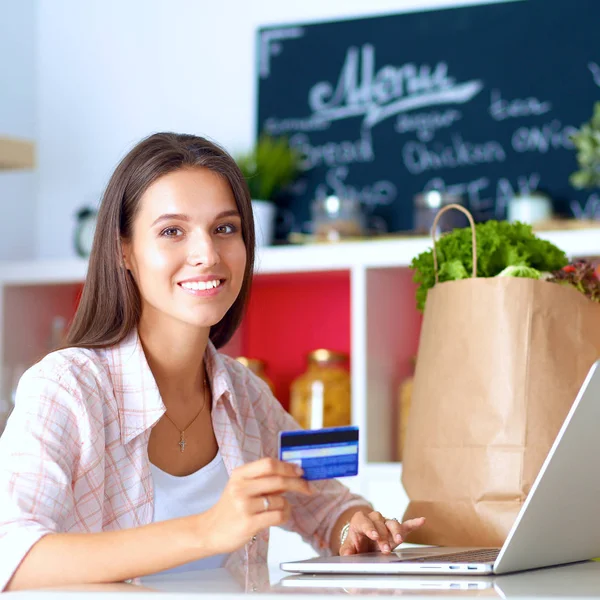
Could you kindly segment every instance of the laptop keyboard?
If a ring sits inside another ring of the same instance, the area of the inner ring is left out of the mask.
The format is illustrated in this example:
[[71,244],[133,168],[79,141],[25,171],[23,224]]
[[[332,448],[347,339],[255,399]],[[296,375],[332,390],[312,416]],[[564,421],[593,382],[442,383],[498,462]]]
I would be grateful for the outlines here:
[[441,562],[448,563],[487,563],[495,561],[501,549],[477,549],[453,553],[434,555],[425,557],[402,559],[397,562],[425,563]]

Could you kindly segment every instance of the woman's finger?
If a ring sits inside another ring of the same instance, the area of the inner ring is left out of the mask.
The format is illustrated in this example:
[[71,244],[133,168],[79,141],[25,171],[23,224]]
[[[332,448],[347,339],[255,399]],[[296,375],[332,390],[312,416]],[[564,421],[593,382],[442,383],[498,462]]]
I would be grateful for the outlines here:
[[369,550],[369,546],[373,545],[377,546],[380,539],[380,535],[375,525],[368,516],[361,512],[357,512],[353,516],[350,522],[350,532],[354,532],[356,536],[356,544],[360,549],[357,551],[362,552]]
[[400,523],[395,519],[387,519],[385,522],[386,526],[390,533],[393,539],[393,548],[402,543],[403,539],[402,534],[403,530]]
[[300,477],[304,472],[300,466],[287,462],[274,459],[274,458],[267,457],[246,464],[235,469],[232,474],[247,479],[261,478],[261,477],[277,475],[285,477]]
[[378,539],[379,535],[376,529],[371,521],[365,514],[361,512],[356,512],[353,516],[350,522],[351,524],[349,528],[355,530],[354,531],[363,535],[374,541]]
[[288,521],[291,515],[291,507],[287,504],[282,510],[270,510],[254,515],[253,520],[253,528],[255,532],[257,532],[270,527],[283,525]]
[[404,523],[400,524],[400,534],[403,541],[408,535],[408,534],[422,526],[425,522],[425,517],[420,517],[405,521]]
[[350,526],[348,534],[344,543],[340,548],[340,556],[348,555],[352,555],[369,551],[369,547],[371,542],[364,534],[353,529],[352,525]]
[[358,550],[350,533],[350,531],[344,542],[341,546],[339,552],[340,556],[344,556],[357,554]]
[[307,481],[297,476],[293,477],[277,475],[272,475],[254,479],[244,482],[244,489],[247,495],[252,497],[263,496],[269,494],[281,494],[287,492],[293,492],[307,495],[311,495],[313,492],[311,487]]
[[393,543],[393,539],[386,525],[385,520],[380,512],[374,511],[368,515],[378,534],[377,543],[380,551],[386,553],[392,552],[391,551]]
[[275,495],[265,495],[255,498],[253,498],[250,510],[254,513],[260,513],[270,511],[284,511],[289,503],[281,496]]
[[374,511],[368,515],[361,512],[355,513],[350,522],[349,534],[338,552],[343,556],[370,551],[368,547],[379,547],[380,551],[387,553],[400,544],[409,533],[422,526],[425,521],[422,517],[409,520],[403,523],[393,519],[384,519],[380,513]]

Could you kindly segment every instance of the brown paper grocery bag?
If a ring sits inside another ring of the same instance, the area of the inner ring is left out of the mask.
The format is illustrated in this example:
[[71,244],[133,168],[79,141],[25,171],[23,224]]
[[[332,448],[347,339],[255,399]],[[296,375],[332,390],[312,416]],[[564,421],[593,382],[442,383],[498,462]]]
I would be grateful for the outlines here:
[[439,283],[428,294],[421,331],[403,464],[402,482],[410,501],[403,518],[426,516],[426,525],[408,538],[409,542],[442,545],[479,546],[498,546],[502,545],[592,364],[600,355],[600,306],[576,290],[546,281],[511,277],[475,278]]

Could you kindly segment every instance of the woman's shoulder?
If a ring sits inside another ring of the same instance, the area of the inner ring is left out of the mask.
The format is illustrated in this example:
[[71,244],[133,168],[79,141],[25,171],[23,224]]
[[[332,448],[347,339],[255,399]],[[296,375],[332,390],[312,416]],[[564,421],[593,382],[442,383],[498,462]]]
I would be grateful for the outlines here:
[[40,378],[57,382],[62,382],[70,386],[84,384],[89,384],[91,379],[96,380],[103,379],[107,374],[107,363],[104,349],[96,349],[73,347],[68,347],[49,353],[27,370],[25,374],[28,378]]
[[27,370],[21,377],[17,386],[15,398],[15,412],[25,414],[34,414],[39,419],[46,419],[50,413],[53,419],[64,418],[66,422],[80,426],[91,422],[89,415],[95,415],[94,422],[103,423],[102,415],[113,387],[107,375],[106,361],[101,351],[96,350],[70,347],[49,353]]

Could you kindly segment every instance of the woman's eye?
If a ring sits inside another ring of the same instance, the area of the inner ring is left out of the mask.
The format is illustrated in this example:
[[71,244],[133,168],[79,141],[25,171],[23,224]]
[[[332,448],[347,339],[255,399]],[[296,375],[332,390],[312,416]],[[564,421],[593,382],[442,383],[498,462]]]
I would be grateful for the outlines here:
[[161,236],[166,237],[177,237],[182,233],[180,229],[176,227],[168,227],[161,232]]
[[238,230],[237,229],[234,225],[230,224],[224,224],[217,227],[216,230],[217,233],[223,233],[227,234],[234,233]]

